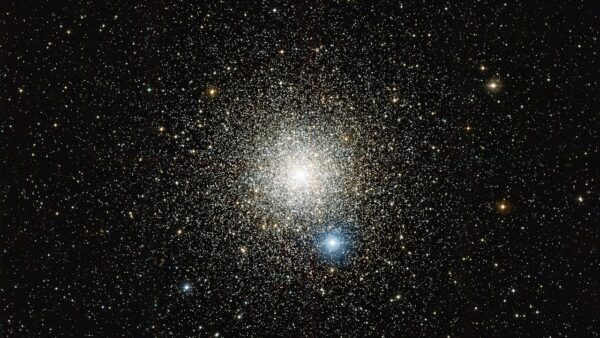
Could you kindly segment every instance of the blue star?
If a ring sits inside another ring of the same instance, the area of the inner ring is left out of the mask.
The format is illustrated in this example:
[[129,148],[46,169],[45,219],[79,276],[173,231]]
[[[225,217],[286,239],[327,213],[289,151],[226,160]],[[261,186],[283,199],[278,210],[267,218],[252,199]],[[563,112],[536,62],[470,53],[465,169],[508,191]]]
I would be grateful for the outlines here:
[[345,234],[337,230],[331,230],[331,231],[324,233],[319,237],[317,245],[319,248],[320,254],[322,258],[332,264],[342,264],[346,262],[349,257],[350,246],[349,237]]
[[340,249],[341,245],[340,239],[336,236],[332,234],[331,234],[326,237],[325,241],[325,245],[330,254],[331,253],[339,249]]
[[355,241],[356,235],[354,223],[338,219],[334,219],[324,223],[321,232],[317,233],[313,243],[321,259],[330,264],[338,266],[344,266],[350,263],[358,250],[358,243]]
[[190,292],[192,290],[192,286],[189,282],[185,282],[181,287],[181,290],[185,293]]

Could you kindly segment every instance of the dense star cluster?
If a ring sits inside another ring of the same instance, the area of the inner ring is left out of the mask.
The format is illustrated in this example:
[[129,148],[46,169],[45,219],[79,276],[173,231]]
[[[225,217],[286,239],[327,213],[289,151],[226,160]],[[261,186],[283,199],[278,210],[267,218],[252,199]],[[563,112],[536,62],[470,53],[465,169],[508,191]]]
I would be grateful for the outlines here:
[[600,89],[600,9],[595,1],[429,1],[143,1],[9,1],[0,4],[0,107],[0,210],[2,249],[0,276],[0,337],[371,337],[512,337],[588,337],[600,335]]

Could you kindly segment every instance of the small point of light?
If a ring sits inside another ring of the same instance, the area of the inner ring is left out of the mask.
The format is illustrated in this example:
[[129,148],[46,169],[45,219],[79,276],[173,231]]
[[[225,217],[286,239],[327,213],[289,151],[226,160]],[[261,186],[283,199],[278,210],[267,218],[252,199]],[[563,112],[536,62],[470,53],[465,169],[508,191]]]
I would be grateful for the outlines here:
[[506,200],[502,200],[496,203],[496,209],[498,213],[505,215],[510,213],[512,208],[512,204],[508,201]]
[[207,89],[207,93],[209,97],[215,97],[219,94],[219,90],[217,88],[213,87]]
[[499,80],[495,79],[491,79],[486,85],[487,89],[493,92],[495,92],[500,91],[501,87],[501,83]]

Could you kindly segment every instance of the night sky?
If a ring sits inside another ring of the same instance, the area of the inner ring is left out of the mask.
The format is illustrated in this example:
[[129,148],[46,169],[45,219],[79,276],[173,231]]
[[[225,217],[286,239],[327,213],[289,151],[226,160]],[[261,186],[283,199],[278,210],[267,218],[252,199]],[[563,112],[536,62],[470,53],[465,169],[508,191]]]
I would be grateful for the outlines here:
[[361,0],[253,1],[48,1],[1,0],[0,15],[0,337],[592,337],[600,335],[600,6],[597,1],[365,1]]

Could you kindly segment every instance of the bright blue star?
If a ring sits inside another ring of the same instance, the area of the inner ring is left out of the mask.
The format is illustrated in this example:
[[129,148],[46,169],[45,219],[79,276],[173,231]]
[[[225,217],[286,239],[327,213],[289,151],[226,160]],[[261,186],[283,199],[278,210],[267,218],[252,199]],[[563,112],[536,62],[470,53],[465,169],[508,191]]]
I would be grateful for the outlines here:
[[320,255],[324,260],[332,264],[344,264],[348,260],[349,256],[348,254],[351,248],[350,241],[349,243],[350,238],[346,235],[336,230],[332,230],[322,234],[318,239],[317,245],[319,249]]
[[192,286],[189,282],[185,282],[181,287],[181,290],[186,293],[191,291],[192,290]]
[[325,245],[327,250],[331,253],[339,249],[340,249],[341,245],[340,239],[335,235],[331,234],[325,238]]
[[356,236],[354,223],[338,219],[334,219],[322,224],[323,228],[314,239],[314,245],[317,250],[319,256],[323,261],[336,266],[344,266],[350,263],[356,254],[358,244],[355,240]]

